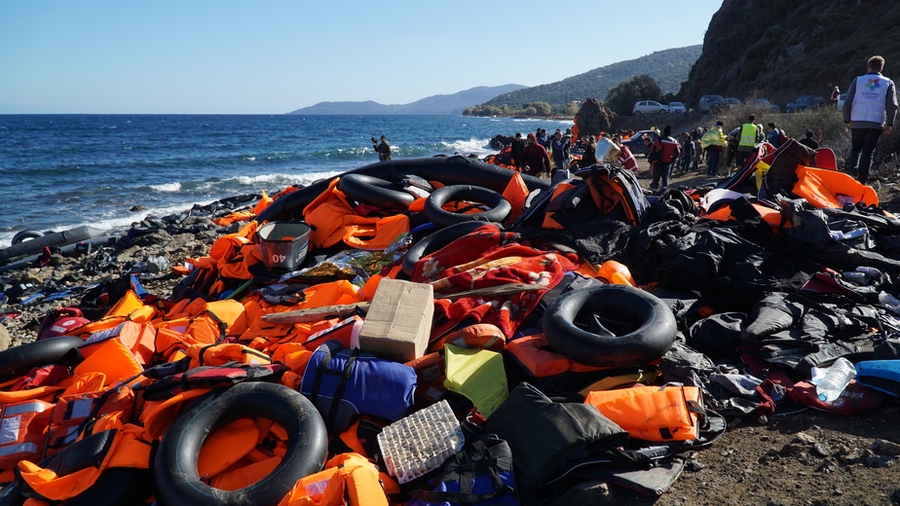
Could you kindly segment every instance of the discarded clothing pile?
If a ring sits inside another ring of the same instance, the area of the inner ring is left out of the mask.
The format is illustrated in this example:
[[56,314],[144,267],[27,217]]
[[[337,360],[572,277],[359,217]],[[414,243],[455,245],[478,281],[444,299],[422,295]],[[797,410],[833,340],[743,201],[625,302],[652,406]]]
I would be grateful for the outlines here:
[[0,465],[3,504],[112,503],[302,505],[349,504],[528,504],[588,480],[608,482],[652,495],[663,494],[679,476],[690,451],[710,446],[725,430],[725,417],[755,417],[811,407],[850,415],[875,408],[898,391],[887,373],[855,380],[835,402],[820,402],[811,379],[841,356],[857,362],[900,362],[898,307],[886,306],[900,271],[900,220],[880,209],[871,191],[834,171],[813,166],[814,155],[789,142],[777,150],[762,146],[738,175],[714,189],[669,190],[659,197],[644,195],[631,172],[596,164],[557,186],[506,168],[459,156],[379,162],[303,188],[291,188],[217,220],[231,231],[215,240],[206,256],[186,259],[171,269],[184,276],[169,296],[133,289],[109,291],[105,311],[92,319],[73,306],[45,326],[59,331],[0,354],[2,421]]

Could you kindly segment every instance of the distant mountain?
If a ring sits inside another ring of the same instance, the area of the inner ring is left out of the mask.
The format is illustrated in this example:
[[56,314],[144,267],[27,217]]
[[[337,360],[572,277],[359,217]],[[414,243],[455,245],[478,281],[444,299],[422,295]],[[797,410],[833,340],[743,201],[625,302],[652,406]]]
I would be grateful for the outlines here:
[[679,91],[683,82],[687,80],[692,66],[702,54],[702,45],[663,50],[635,59],[615,63],[552,83],[522,89],[493,97],[489,101],[477,103],[488,106],[507,106],[520,107],[523,103],[546,102],[555,107],[563,107],[567,104],[574,101],[580,102],[587,98],[595,98],[601,101],[605,99],[609,89],[637,75],[648,75],[654,79],[664,93]]
[[526,88],[522,85],[509,84],[495,87],[480,86],[448,95],[436,95],[424,98],[408,104],[392,105],[385,105],[373,101],[353,102],[322,102],[290,112],[289,114],[320,115],[375,115],[379,114],[410,115],[459,115],[466,107],[489,100],[499,95]]

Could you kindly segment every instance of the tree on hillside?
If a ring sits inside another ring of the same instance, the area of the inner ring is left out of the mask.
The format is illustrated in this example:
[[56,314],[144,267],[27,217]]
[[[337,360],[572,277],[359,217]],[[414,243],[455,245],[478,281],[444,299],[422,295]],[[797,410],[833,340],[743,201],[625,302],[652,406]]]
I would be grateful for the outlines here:
[[528,109],[534,109],[538,115],[544,115],[542,116],[550,115],[552,109],[550,104],[546,102],[540,101],[529,103],[523,104],[523,108]]
[[619,115],[630,115],[632,111],[634,103],[641,100],[661,100],[662,96],[662,92],[659,86],[653,78],[647,75],[639,75],[620,83],[609,90],[604,104]]

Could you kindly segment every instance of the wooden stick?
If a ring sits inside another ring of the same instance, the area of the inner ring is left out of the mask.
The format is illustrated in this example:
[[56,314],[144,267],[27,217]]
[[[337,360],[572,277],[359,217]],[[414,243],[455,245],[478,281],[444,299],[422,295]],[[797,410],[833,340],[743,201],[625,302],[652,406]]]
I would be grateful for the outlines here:
[[[353,304],[324,306],[269,314],[262,316],[262,320],[269,323],[291,324],[296,323],[308,323],[336,317],[345,318],[359,312],[366,312],[370,305],[369,301]],[[508,283],[506,284],[480,288],[445,295],[435,294],[435,298],[444,298],[450,300],[455,300],[467,297],[497,297],[515,294],[521,292],[541,290],[547,288],[547,283]]]
[[262,315],[262,320],[271,323],[284,323],[288,324],[299,323],[308,323],[336,317],[343,318],[349,317],[358,311],[364,312],[368,310],[370,302],[361,302],[361,303],[342,305],[335,305],[304,309]]
[[541,290],[547,288],[547,283],[536,283],[532,284],[520,283],[509,283],[498,285],[474,289],[450,294],[442,295],[436,294],[434,298],[443,298],[451,300],[455,300],[467,297],[496,297],[516,294],[522,292]]

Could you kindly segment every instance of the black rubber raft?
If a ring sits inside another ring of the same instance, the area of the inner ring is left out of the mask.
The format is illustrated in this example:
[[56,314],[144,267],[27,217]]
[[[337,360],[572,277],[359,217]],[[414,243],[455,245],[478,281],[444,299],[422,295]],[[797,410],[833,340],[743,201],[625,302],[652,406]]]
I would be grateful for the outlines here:
[[[438,156],[430,158],[418,158],[379,162],[348,171],[343,174],[360,174],[395,183],[400,181],[407,175],[417,176],[429,181],[438,181],[446,185],[469,185],[483,187],[499,193],[503,192],[515,172],[509,169],[486,163],[478,159],[458,156]],[[289,194],[277,200],[256,218],[260,222],[294,220],[302,219],[302,210],[319,195],[329,187],[330,179],[323,179]],[[521,175],[530,192],[538,189],[545,190],[550,187],[549,181],[525,174]]]

